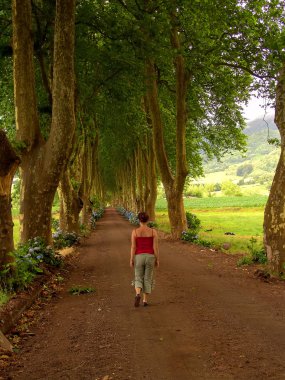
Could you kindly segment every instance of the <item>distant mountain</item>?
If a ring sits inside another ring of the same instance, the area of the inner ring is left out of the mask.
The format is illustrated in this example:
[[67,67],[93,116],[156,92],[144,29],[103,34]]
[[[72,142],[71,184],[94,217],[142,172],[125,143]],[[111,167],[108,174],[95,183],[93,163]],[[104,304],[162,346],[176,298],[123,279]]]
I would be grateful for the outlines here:
[[205,163],[204,168],[205,177],[201,182],[213,182],[216,177],[216,182],[223,181],[228,179],[240,184],[247,183],[259,183],[263,184],[271,183],[279,157],[280,152],[280,148],[275,145],[270,144],[267,140],[274,139],[279,139],[279,133],[274,121],[274,116],[267,116],[265,121],[261,118],[249,122],[244,132],[247,137],[247,151],[245,155],[239,152],[233,152],[224,156],[220,163],[215,159]]
[[274,122],[274,115],[269,115],[265,119],[259,118],[247,123],[247,126],[244,131],[245,134],[249,136],[253,134],[258,133],[265,131],[274,131],[278,130]]

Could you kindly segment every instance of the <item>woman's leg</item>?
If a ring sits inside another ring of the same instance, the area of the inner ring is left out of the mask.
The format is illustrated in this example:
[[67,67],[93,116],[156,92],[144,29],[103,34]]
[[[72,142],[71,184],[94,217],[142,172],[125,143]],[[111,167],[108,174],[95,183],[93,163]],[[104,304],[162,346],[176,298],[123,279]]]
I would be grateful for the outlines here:
[[135,272],[135,290],[136,294],[135,301],[135,307],[139,306],[140,302],[140,294],[142,290],[143,286],[144,270],[144,258],[141,256],[143,255],[136,255],[135,258],[134,268]]
[[136,255],[135,258],[134,263],[135,281],[135,286],[136,294],[140,294],[141,291],[143,287],[144,269],[144,258],[141,256],[143,255]]
[[151,293],[153,280],[153,275],[155,263],[155,256],[150,254],[146,256],[145,264],[145,268],[143,282],[143,291],[144,289],[143,296],[143,300],[144,304],[147,304],[148,300],[148,295]]

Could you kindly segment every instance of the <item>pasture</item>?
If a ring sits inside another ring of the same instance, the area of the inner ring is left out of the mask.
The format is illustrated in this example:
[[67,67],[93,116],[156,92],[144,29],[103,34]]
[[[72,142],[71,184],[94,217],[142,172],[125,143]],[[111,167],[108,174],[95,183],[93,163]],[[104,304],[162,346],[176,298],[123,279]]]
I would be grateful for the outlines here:
[[[262,246],[262,231],[264,207],[268,196],[257,195],[257,196],[196,198],[185,199],[185,210],[195,214],[201,221],[201,229],[198,235],[202,238],[211,241],[214,246],[220,247],[225,243],[230,243],[230,247],[229,252],[234,253],[243,253],[248,252],[248,247],[253,236],[257,241],[257,246]],[[160,229],[166,232],[170,232],[168,220],[166,199],[158,199],[156,207],[156,221]],[[231,233],[234,235],[229,235],[225,233]]]

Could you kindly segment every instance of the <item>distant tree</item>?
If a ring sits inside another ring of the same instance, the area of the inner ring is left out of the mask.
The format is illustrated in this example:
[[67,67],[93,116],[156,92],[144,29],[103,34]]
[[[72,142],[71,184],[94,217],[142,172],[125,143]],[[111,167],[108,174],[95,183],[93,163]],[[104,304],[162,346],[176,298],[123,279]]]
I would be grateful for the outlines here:
[[205,190],[207,193],[208,197],[211,197],[213,192],[215,192],[215,184],[211,183],[209,183],[205,185]]
[[239,186],[230,181],[225,181],[227,182],[223,182],[221,188],[223,192],[226,196],[242,196],[242,194],[241,190]]
[[243,177],[249,174],[253,171],[253,165],[250,163],[246,164],[244,164],[238,167],[236,173],[237,176]]
[[220,183],[216,183],[214,186],[214,191],[221,191],[221,184]]

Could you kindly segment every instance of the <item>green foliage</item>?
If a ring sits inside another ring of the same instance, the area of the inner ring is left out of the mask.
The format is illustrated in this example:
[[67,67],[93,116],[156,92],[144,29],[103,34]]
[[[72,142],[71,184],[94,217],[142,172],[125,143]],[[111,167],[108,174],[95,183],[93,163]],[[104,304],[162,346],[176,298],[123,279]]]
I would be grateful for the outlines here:
[[265,251],[263,247],[262,248],[257,244],[258,242],[256,238],[252,237],[249,242],[248,247],[249,251],[249,255],[245,256],[239,260],[238,260],[237,264],[238,266],[245,265],[249,265],[253,263],[266,264],[267,262],[267,257]]
[[203,196],[203,187],[198,185],[189,185],[185,191],[184,190],[184,195],[188,197],[193,197],[202,198]]
[[150,228],[157,228],[158,226],[156,222],[154,221],[148,221],[147,226]]
[[196,244],[201,245],[207,247],[211,247],[212,243],[209,241],[200,237],[199,238],[198,231],[200,230],[201,226],[201,222],[199,218],[196,215],[189,212],[186,212],[186,216],[188,231],[183,231],[182,234],[181,239],[184,241],[193,242]]
[[59,220],[54,218],[53,217],[51,221],[52,229],[52,230],[57,231],[59,228]]
[[194,214],[189,212],[186,212],[187,227],[192,231],[198,231],[200,228],[201,222],[199,218]]
[[200,237],[199,236],[196,232],[192,230],[187,230],[189,231],[183,231],[181,236],[181,240],[189,242],[192,242],[198,245],[200,245],[206,247],[212,247],[213,245],[214,244],[210,241]]
[[267,257],[264,248],[260,248],[257,243],[257,239],[256,239],[253,237],[252,237],[249,242],[248,248],[251,255],[252,259],[253,262],[263,264],[267,263]]
[[140,225],[139,224],[139,221],[136,213],[133,212],[125,209],[125,208],[121,206],[117,208],[117,211],[128,220],[129,220],[130,223],[136,226]]
[[8,294],[5,292],[1,290],[0,291],[0,307],[2,306],[9,301],[10,298]]
[[242,257],[242,258],[238,260],[237,265],[238,266],[248,265],[252,264],[252,258],[249,256],[246,256]]
[[196,232],[197,231],[193,231],[189,230],[191,231],[183,231],[182,234],[181,239],[184,241],[193,242],[197,242],[198,240],[198,236]]
[[221,186],[223,193],[227,196],[242,196],[242,194],[241,190],[239,186],[230,181],[225,181],[227,182],[223,182]]
[[7,264],[6,268],[2,270],[0,278],[1,278],[0,287],[10,292],[14,290],[24,289],[37,275],[43,273],[42,264],[45,264],[57,267],[61,265],[62,261],[61,257],[49,246],[48,247],[42,238],[37,237],[29,240],[26,244],[19,244],[18,248],[12,253],[14,260],[11,264]]
[[59,229],[52,235],[53,239],[54,247],[57,249],[59,249],[72,246],[76,244],[79,244],[80,240],[80,237],[74,232],[67,232]]
[[77,295],[86,294],[90,293],[95,292],[95,288],[88,286],[74,285],[69,289],[69,293],[73,295]]
[[95,229],[96,225],[96,222],[102,217],[104,213],[104,208],[102,207],[97,208],[99,209],[93,210],[92,209],[91,218],[91,223],[92,229]]
[[250,163],[246,164],[244,164],[238,167],[237,172],[236,171],[237,176],[239,176],[243,177],[249,174],[253,171],[253,165]]
[[14,177],[12,187],[12,200],[14,208],[19,206],[20,196],[20,186],[21,182],[19,178],[18,177]]

